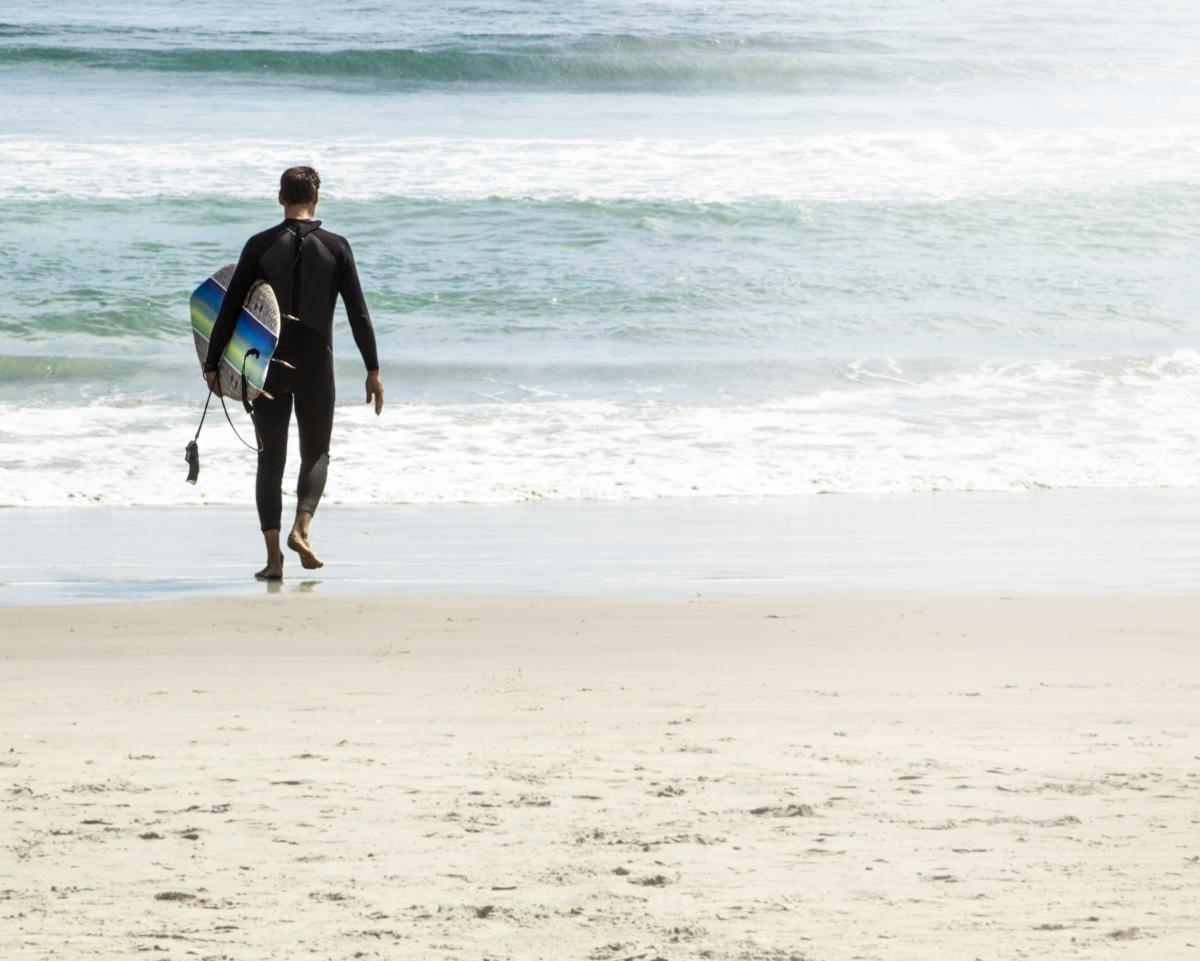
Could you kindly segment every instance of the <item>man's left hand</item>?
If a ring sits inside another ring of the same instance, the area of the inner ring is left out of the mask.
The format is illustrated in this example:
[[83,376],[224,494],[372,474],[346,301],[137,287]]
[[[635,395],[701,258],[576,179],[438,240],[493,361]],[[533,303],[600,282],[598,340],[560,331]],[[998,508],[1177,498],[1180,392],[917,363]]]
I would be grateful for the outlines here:
[[368,372],[365,385],[366,393],[366,402],[369,403],[374,399],[374,408],[376,415],[380,414],[383,408],[384,402],[384,390],[379,370]]

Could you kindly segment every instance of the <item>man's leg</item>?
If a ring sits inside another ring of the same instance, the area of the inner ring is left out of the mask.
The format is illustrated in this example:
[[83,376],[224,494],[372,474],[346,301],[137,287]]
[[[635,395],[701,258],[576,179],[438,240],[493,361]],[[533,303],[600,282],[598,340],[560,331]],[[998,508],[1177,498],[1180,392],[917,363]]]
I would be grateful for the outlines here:
[[258,456],[256,484],[256,502],[267,553],[267,565],[254,575],[260,579],[275,579],[282,576],[283,558],[279,543],[282,503],[281,489],[287,454],[287,437],[293,402],[291,393],[283,393],[272,399],[260,394],[254,404],[255,420],[262,448]]
[[330,362],[328,369],[321,369],[317,375],[308,379],[304,390],[297,392],[295,403],[301,454],[301,466],[297,486],[297,506],[295,522],[287,541],[288,546],[298,553],[303,567],[307,569],[317,569],[324,566],[309,543],[309,527],[322,495],[327,477],[335,395],[332,366]]

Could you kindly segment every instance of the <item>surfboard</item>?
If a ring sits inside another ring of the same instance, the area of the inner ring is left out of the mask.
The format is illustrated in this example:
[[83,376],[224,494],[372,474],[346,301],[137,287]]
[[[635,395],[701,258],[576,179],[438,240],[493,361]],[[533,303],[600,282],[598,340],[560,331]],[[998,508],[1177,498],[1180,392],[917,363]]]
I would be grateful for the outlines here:
[[[282,315],[270,284],[258,280],[249,292],[238,317],[232,337],[219,365],[219,384],[224,397],[242,400],[242,373],[244,360],[248,400],[252,401],[263,391],[270,360],[277,346]],[[216,318],[236,265],[228,263],[199,285],[190,297],[191,324],[197,356],[203,368]],[[259,354],[246,357],[251,350],[257,350]]]

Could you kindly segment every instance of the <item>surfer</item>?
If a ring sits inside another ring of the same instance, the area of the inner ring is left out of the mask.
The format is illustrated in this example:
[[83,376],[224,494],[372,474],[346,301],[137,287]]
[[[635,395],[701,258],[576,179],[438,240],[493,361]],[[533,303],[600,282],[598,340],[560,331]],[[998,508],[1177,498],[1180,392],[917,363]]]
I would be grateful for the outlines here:
[[260,439],[256,485],[256,504],[267,551],[267,565],[254,576],[261,580],[281,579],[284,559],[280,546],[282,502],[281,487],[286,459],[289,423],[294,406],[298,428],[301,456],[295,520],[286,542],[308,570],[324,566],[309,542],[310,525],[326,483],[335,394],[332,348],[332,319],[338,295],[342,298],[357,348],[366,367],[366,403],[374,402],[376,416],[382,411],[384,394],[373,329],[348,241],[313,220],[321,182],[315,169],[301,166],[288,169],[281,176],[278,200],[284,209],[284,221],[250,238],[242,252],[213,328],[203,374],[211,390],[219,393],[218,364],[232,336],[240,309],[254,281],[263,280],[272,287],[283,316],[279,339],[262,394],[253,402],[254,417]]

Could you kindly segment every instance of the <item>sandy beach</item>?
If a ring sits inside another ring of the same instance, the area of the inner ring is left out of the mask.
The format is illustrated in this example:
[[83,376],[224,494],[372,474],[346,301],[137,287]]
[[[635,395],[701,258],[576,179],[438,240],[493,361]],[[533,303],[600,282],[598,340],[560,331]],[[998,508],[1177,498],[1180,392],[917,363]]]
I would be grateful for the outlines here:
[[1184,958],[1200,950],[1200,846],[1197,830],[1200,597],[1138,595],[861,594],[667,599],[283,594],[271,597],[0,609],[0,936],[4,959],[127,958],[136,954],[198,958],[681,959]]

